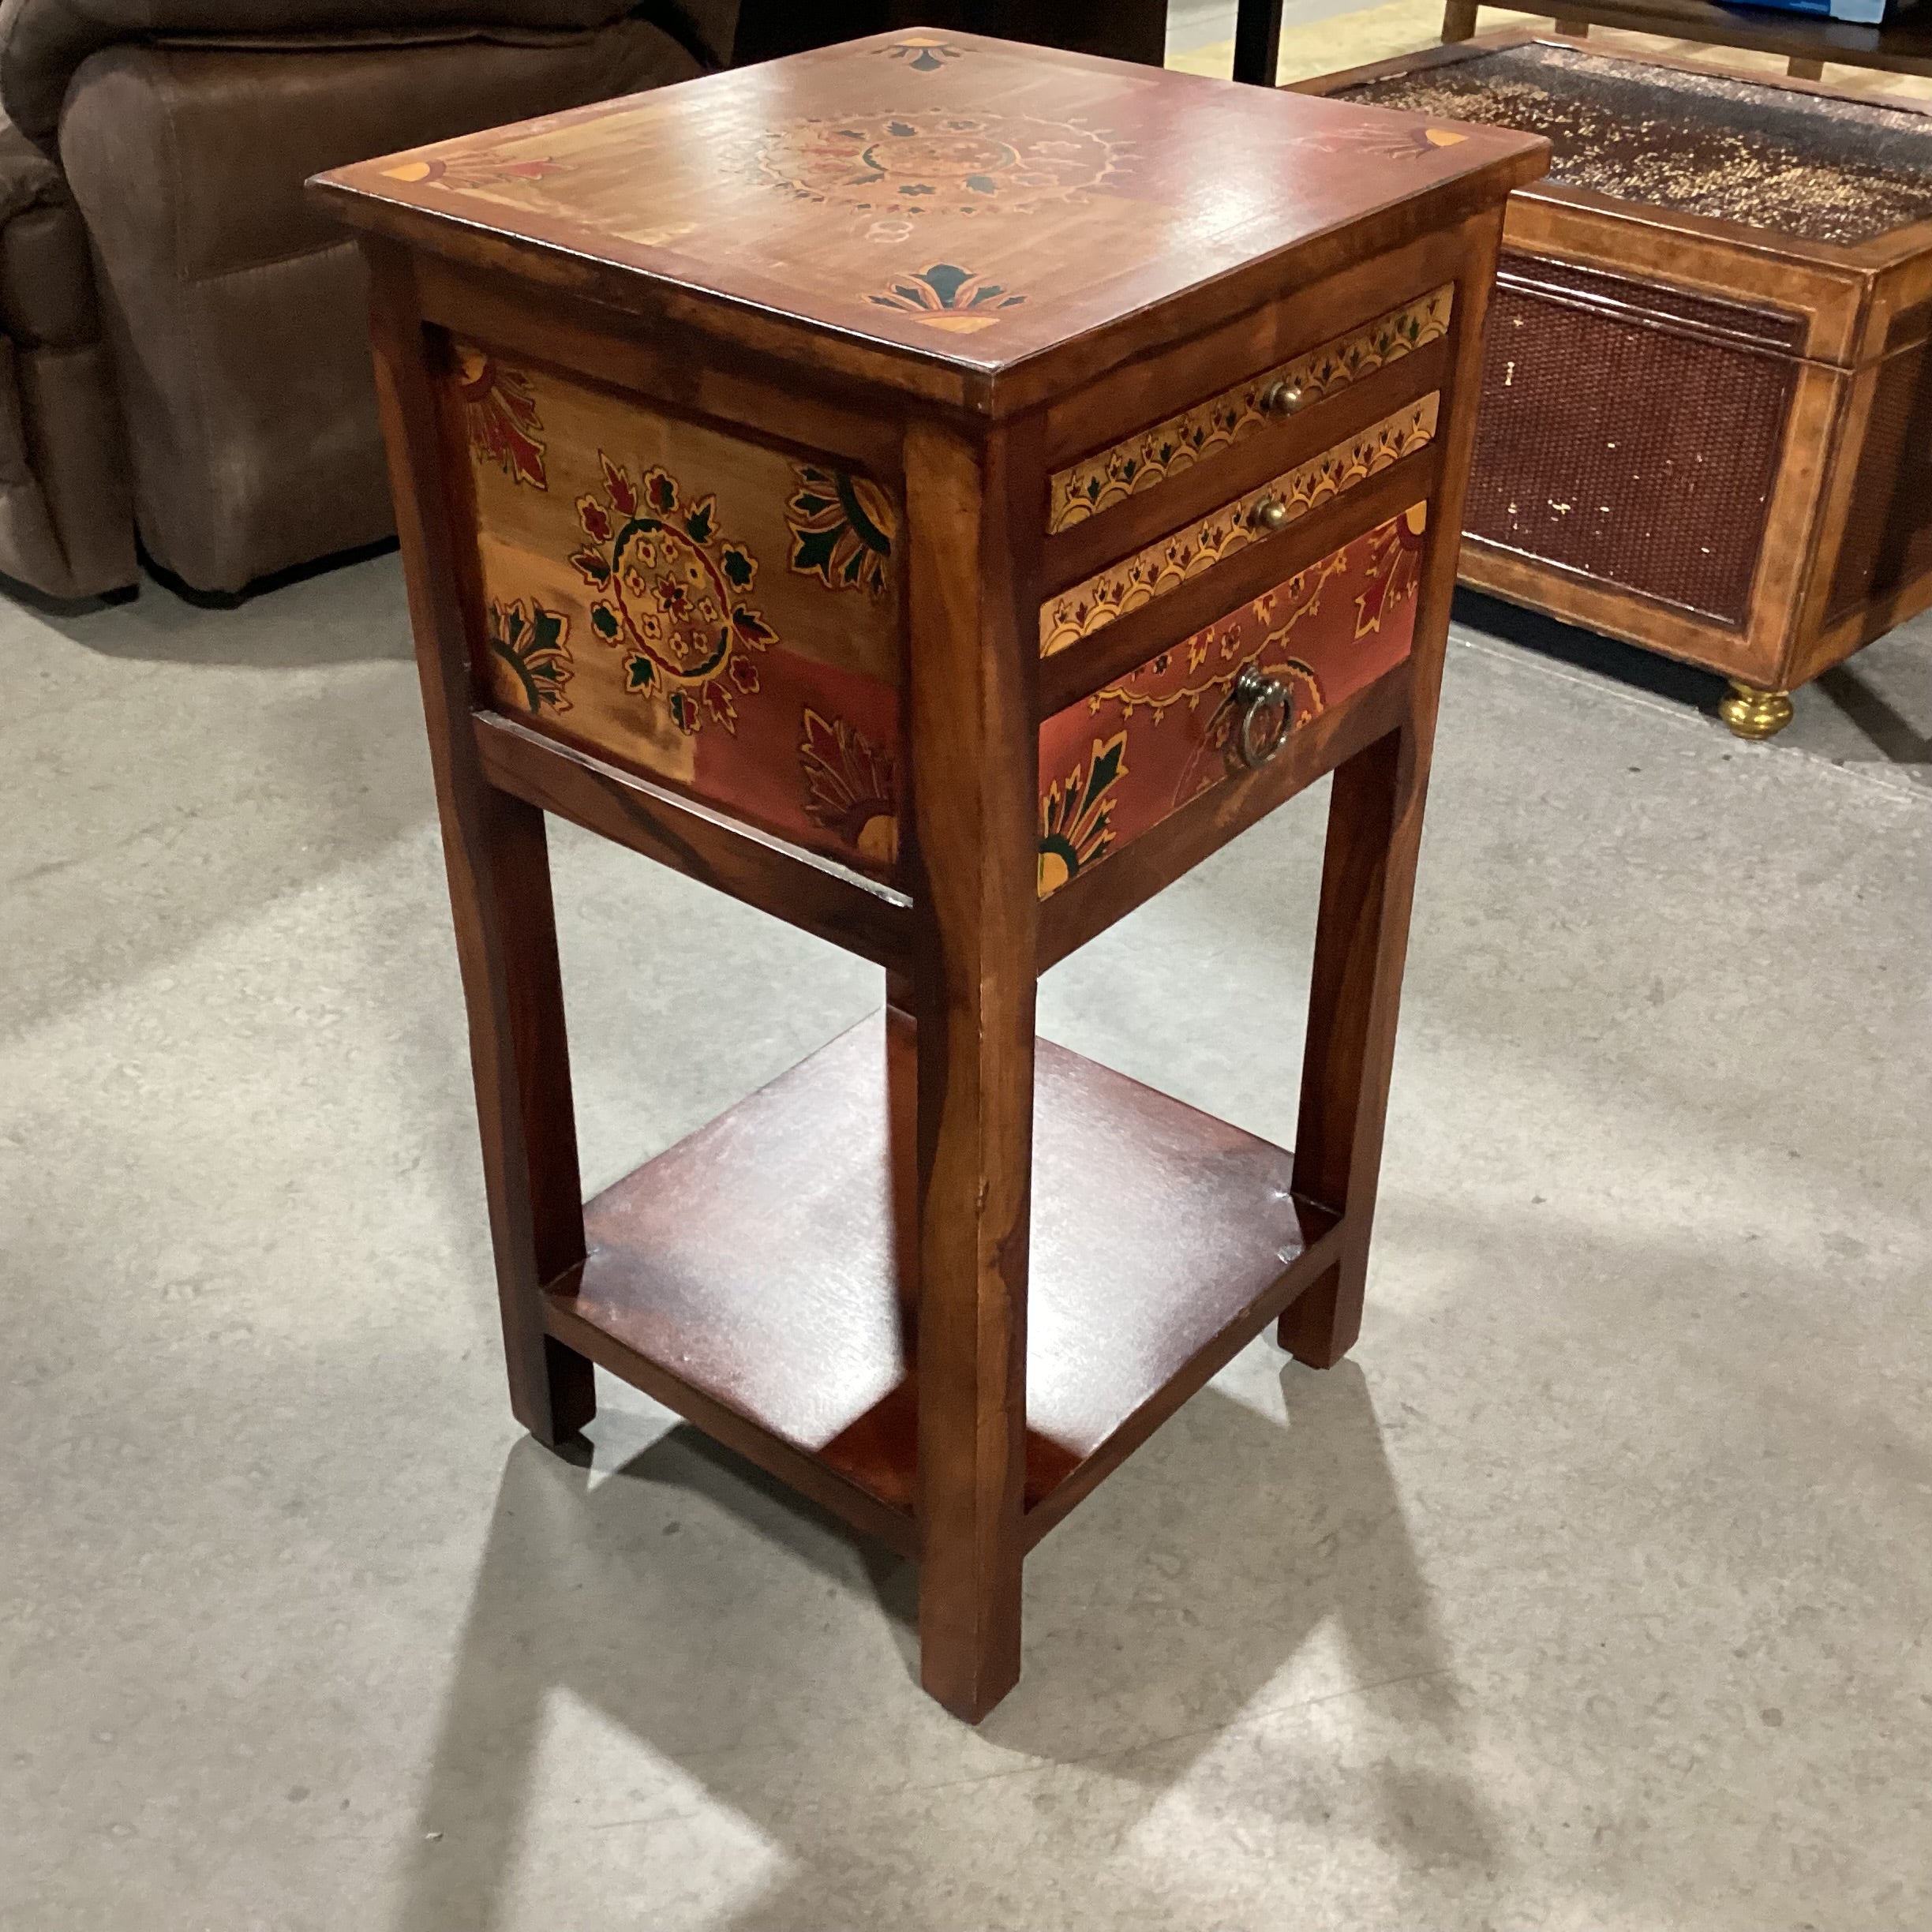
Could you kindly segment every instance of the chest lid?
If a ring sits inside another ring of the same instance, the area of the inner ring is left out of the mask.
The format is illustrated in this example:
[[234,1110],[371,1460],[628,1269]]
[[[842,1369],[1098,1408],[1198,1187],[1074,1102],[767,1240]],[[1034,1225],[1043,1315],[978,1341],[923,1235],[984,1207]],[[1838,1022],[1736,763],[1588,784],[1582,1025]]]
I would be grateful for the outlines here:
[[1093,369],[1096,336],[1131,349],[1206,324],[1413,231],[1417,212],[1443,225],[1541,172],[1545,150],[1540,139],[979,38],[915,30],[874,37],[335,170],[315,184],[346,219],[440,253],[575,290],[642,316],[674,315],[787,354],[810,340],[841,367],[876,380],[995,410],[994,380],[1026,364],[1029,402]]
[[1737,224],[1799,242],[1851,249],[1932,219],[1932,117],[1919,109],[1636,57],[1594,52],[1528,39],[1438,52],[1408,68],[1337,90],[1330,98],[1522,129],[1544,136],[1553,144],[1548,187],[1580,189],[1653,208]]

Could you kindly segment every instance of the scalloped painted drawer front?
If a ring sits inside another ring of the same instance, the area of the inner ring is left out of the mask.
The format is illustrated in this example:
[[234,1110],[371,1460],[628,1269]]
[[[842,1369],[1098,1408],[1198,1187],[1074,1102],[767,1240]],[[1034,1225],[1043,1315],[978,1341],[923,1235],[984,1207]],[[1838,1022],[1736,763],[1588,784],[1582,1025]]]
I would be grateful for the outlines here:
[[1229,450],[1275,421],[1262,399],[1279,384],[1300,391],[1304,406],[1324,399],[1447,334],[1453,309],[1454,283],[1447,283],[1180,412],[1103,447],[1056,472],[1050,480],[1047,516],[1048,534],[1058,534]]
[[1159,654],[1121,680],[1050,717],[1041,728],[1038,892],[1043,899],[1241,769],[1234,742],[1237,714],[1230,695],[1237,677],[1250,664],[1288,687],[1295,729],[1362,691],[1409,654],[1427,507],[1419,502],[1402,515],[1359,537],[1305,570]]
[[1159,599],[1258,541],[1254,514],[1264,502],[1278,505],[1290,524],[1434,440],[1440,412],[1440,392],[1432,391],[1312,458],[1305,459],[1198,519],[1099,571],[1043,605],[1039,618],[1039,649],[1043,657],[1069,649],[1126,614]]
[[892,873],[897,844],[899,556],[895,507],[871,481],[676,417],[575,377],[460,344],[448,376],[468,433],[487,643],[478,681],[494,708],[690,792],[789,841],[881,877]]

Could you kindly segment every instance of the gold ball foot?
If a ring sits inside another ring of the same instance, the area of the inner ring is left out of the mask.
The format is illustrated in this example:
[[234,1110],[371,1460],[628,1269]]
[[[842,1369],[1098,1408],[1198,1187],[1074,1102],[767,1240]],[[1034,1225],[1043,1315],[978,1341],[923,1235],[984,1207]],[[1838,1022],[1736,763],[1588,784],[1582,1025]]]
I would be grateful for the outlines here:
[[1762,740],[1774,736],[1789,723],[1794,713],[1789,693],[1780,690],[1762,690],[1732,680],[1730,691],[1720,702],[1718,707],[1720,716],[1735,736],[1748,740]]

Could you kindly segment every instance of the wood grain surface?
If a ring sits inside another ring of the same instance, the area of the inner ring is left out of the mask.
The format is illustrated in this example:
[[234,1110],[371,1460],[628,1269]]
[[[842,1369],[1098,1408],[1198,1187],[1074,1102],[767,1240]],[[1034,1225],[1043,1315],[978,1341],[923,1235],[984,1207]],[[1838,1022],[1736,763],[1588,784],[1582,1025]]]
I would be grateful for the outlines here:
[[519,260],[525,273],[633,304],[695,295],[738,310],[746,341],[776,342],[790,323],[827,339],[899,352],[859,361],[886,380],[909,380],[906,357],[981,376],[1005,371],[1233,278],[1201,316],[1252,305],[1303,256],[1339,267],[1333,237],[1368,225],[1368,247],[1391,246],[1541,170],[1543,144],[1507,131],[1476,129],[960,35],[943,58],[926,58],[915,36],[888,35],[363,163],[317,178],[340,215],[460,258]]

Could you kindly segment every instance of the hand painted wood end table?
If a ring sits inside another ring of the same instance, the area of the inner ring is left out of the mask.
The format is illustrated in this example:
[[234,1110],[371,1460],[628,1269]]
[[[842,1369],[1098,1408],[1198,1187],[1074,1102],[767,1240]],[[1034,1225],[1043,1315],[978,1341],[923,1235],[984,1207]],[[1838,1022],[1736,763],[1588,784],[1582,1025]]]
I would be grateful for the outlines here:
[[[923,1679],[948,1709],[977,1720],[1017,1679],[1023,1553],[1269,1321],[1302,1360],[1332,1364],[1357,1335],[1415,857],[1503,200],[1544,165],[1541,140],[957,36],[902,32],[365,163],[320,178],[314,191],[365,234],[377,364],[469,1011],[513,1409],[548,1443],[589,1421],[598,1363],[919,1564]],[[583,1206],[543,816],[552,812],[884,966],[886,1012]],[[1334,772],[1296,1153],[1290,1155],[1035,1038],[1035,978],[1319,776]]]

